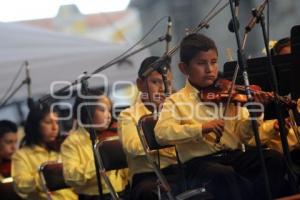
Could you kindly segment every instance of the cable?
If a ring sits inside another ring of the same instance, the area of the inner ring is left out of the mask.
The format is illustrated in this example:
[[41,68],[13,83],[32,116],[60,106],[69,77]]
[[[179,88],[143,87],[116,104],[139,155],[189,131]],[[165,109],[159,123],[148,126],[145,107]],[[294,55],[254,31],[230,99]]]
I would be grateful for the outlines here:
[[268,44],[270,40],[270,2],[271,1],[267,0],[267,30]]
[[206,20],[209,16],[210,15],[211,15],[213,11],[214,13],[214,11],[219,5],[222,1],[223,0],[219,0],[216,4],[208,13],[201,22],[201,23],[205,21],[206,21]]
[[152,34],[152,32],[162,20],[166,19],[169,16],[165,16],[161,18],[150,28],[150,29],[146,34],[131,47],[121,54],[115,58],[103,65],[108,65],[118,59],[123,56],[127,53],[129,52],[142,42],[151,32]]
[[[216,5],[212,8],[206,16],[205,19],[207,20],[202,20],[197,27],[193,28],[190,32],[191,33],[195,33],[199,32],[202,28],[206,27],[207,29],[208,25],[209,20],[210,21],[228,6],[229,4],[228,2],[223,5],[223,6],[213,13],[212,13],[217,7],[221,2],[223,0],[219,0]],[[181,44],[178,44],[172,48],[167,54],[169,56],[171,56],[179,49],[180,45]]]
[[[219,10],[214,13],[213,13],[215,10],[219,5],[222,1],[223,0],[219,0],[215,5],[208,13],[204,18],[198,25],[199,26],[197,26],[191,30],[191,33],[195,33],[199,31],[199,28],[203,29],[202,28],[203,24],[205,28],[207,28],[210,26],[206,23],[209,21],[217,14],[226,7],[229,3],[227,3],[220,8]],[[213,16],[210,16],[211,15]]]

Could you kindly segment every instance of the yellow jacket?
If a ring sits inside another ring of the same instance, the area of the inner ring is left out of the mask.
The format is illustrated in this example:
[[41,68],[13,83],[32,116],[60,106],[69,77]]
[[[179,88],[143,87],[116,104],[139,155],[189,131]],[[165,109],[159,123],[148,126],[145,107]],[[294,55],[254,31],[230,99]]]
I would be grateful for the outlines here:
[[[280,135],[280,133],[275,131],[274,126],[274,122],[275,124],[276,120],[265,120],[261,125],[259,129],[260,135],[260,137],[262,144],[266,144],[269,148],[276,150],[280,152],[283,152],[282,147]],[[299,148],[299,143],[295,134],[294,130],[291,128],[288,130],[287,139],[290,151],[296,149],[294,148]],[[255,145],[255,141],[253,137],[249,142],[250,145]],[[300,132],[300,127],[298,127],[298,131]]]
[[212,154],[225,149],[236,149],[240,147],[241,143],[246,143],[251,138],[252,134],[251,124],[248,118],[249,113],[246,108],[230,105],[227,112],[226,116],[232,118],[229,120],[225,120],[225,125],[222,137],[220,143],[216,144],[215,141],[215,137],[213,133],[208,134],[204,136],[202,134],[202,124],[215,119],[220,119],[218,113],[223,113],[223,109],[218,106],[209,105],[204,105],[198,96],[198,90],[195,88],[187,81],[185,87],[165,100],[162,111],[161,111],[158,122],[155,128],[156,139],[162,144],[176,144],[180,159],[185,162],[193,158]]
[[[281,134],[274,129],[274,125],[276,121],[275,119],[271,120],[267,120],[263,122],[259,128],[260,136],[260,137],[262,144],[265,144],[272,149],[274,149],[278,151],[283,152],[282,147],[280,135]],[[295,148],[299,148],[299,142],[295,133],[293,129],[291,127],[288,131],[287,139],[289,147],[289,150],[294,150]],[[300,97],[297,101],[297,110],[300,114]],[[250,145],[255,145],[255,141],[253,137],[249,142]],[[298,132],[300,132],[300,127],[298,127]]]
[[[49,151],[41,146],[36,145],[31,147],[24,147],[16,151],[12,158],[12,175],[17,193],[22,196],[27,196],[27,199],[34,200],[38,200],[47,199],[47,195],[42,186],[41,179],[39,175],[38,170],[41,164],[48,161],[56,161],[60,160],[60,153],[53,151]],[[77,199],[77,195],[70,189],[62,189],[64,190],[59,190],[52,193],[53,199],[56,200],[73,200]]]
[[[147,172],[153,172],[153,170],[146,158],[138,133],[137,128],[138,120],[143,116],[151,113],[144,105],[139,99],[136,104],[125,110],[120,113],[118,120],[118,133],[122,143],[125,153],[126,153],[129,167],[129,173],[130,179],[135,174]],[[177,164],[176,156],[174,148],[168,148],[160,150],[160,165],[162,169],[172,164]],[[156,154],[154,154],[154,159],[157,160]]]
[[[89,134],[84,128],[80,127],[71,133],[61,146],[64,175],[66,183],[75,189],[78,194],[93,195],[98,195],[97,183],[95,166],[92,148],[92,145]],[[119,170],[113,171],[106,172],[115,189],[118,192],[122,191],[125,187],[128,181],[127,174],[127,170]],[[110,192],[103,180],[102,182],[103,193],[106,194]]]

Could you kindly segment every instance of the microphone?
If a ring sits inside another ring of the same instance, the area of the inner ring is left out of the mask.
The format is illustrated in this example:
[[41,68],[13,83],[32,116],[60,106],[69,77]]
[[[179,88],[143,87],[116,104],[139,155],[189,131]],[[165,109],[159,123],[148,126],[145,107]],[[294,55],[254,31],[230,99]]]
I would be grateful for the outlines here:
[[172,39],[171,31],[172,25],[171,17],[169,15],[168,20],[168,22],[166,36],[166,49],[165,53],[166,52],[165,54],[167,54],[169,50],[170,44],[170,43]]
[[162,74],[166,72],[167,72],[167,70],[166,65],[170,63],[170,59],[168,55],[167,54],[169,50],[169,45],[172,39],[171,33],[171,29],[172,25],[171,17],[169,15],[168,19],[168,23],[166,35],[165,34],[164,40],[166,40],[166,47],[164,55],[157,60],[149,66],[149,67],[142,75],[143,78],[146,78],[151,72],[156,71],[157,71]]
[[[237,30],[238,30],[240,25],[238,20],[239,10],[239,2],[240,4],[239,0],[234,0],[235,8],[235,16],[234,16],[236,24]],[[228,24],[228,28],[230,32],[234,33],[234,25],[233,20],[232,18]]]
[[27,105],[30,110],[34,109],[34,102],[32,98],[31,87],[31,80],[29,70],[29,65],[28,61],[24,61],[26,73],[26,78],[27,90],[28,96],[27,101]]
[[166,49],[165,51],[166,61],[164,65],[160,67],[159,72],[161,73],[164,85],[164,92],[166,95],[167,96],[170,94],[170,90],[167,78],[168,69],[168,65],[169,65],[171,61],[167,54],[168,54],[170,46],[170,43],[172,39],[171,31],[172,25],[171,17],[169,15],[168,20],[168,22],[166,36]]
[[28,61],[26,61],[24,62],[25,66],[26,74],[26,78],[27,88],[28,98],[31,98],[31,80],[29,70],[29,65]]
[[81,78],[80,83],[81,81],[81,86],[80,91],[81,95],[85,95],[84,96],[88,95],[89,91],[88,82],[86,78],[87,78],[87,71],[84,71]]
[[267,3],[267,0],[263,0],[265,1],[260,5],[259,5],[257,9],[252,9],[252,12],[253,16],[246,27],[245,28],[245,33],[249,33],[258,21],[262,14],[265,7]]
[[[158,71],[159,71],[159,72],[162,76],[163,81],[164,85],[164,92],[166,96],[169,96],[171,94],[170,89],[167,78],[168,68],[169,70],[168,63],[171,61],[167,61],[164,65],[160,67]],[[168,58],[167,58],[168,60],[170,59]]]

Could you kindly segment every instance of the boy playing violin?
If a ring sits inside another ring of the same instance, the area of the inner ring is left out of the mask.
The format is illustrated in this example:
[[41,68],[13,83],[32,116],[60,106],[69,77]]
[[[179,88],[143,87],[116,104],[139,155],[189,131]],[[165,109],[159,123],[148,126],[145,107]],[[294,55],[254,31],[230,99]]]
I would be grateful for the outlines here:
[[[176,93],[167,98],[164,104],[157,124],[155,130],[157,140],[162,144],[175,144],[181,160],[184,164],[186,168],[186,175],[189,188],[196,188],[204,185],[209,192],[213,194],[216,199],[265,199],[264,182],[258,155],[255,150],[248,150],[245,152],[239,149],[241,143],[245,143],[252,137],[253,133],[248,110],[244,107],[233,105],[230,104],[223,119],[219,118],[218,114],[223,112],[224,108],[217,104],[210,102],[203,102],[200,98],[199,92],[207,89],[213,86],[218,77],[218,52],[215,43],[209,38],[200,34],[192,34],[187,36],[182,40],[180,48],[180,60],[179,67],[181,71],[187,78],[185,87]],[[278,152],[271,150],[265,150],[264,154],[266,165],[269,175],[272,197],[279,197],[283,188],[285,170],[282,156]],[[254,94],[255,101],[263,102],[269,98],[264,94]],[[216,138],[221,138],[218,143]]]

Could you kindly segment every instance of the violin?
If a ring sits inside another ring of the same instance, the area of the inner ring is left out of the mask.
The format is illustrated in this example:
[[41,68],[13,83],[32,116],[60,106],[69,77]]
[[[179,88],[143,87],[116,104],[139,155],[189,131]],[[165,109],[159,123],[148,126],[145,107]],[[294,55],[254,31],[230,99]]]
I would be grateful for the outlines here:
[[46,144],[47,149],[50,150],[58,152],[60,152],[60,149],[61,145],[67,137],[69,135],[61,135],[57,137],[54,141],[48,142]]
[[10,177],[11,175],[11,160],[9,160],[3,159],[0,163],[0,173],[3,177],[7,178],[5,177]]
[[[198,93],[200,94],[198,94],[200,98],[203,102],[211,102],[219,104],[220,103],[226,103],[229,97],[230,81],[223,79],[221,79],[217,81],[216,82],[213,86],[205,88]],[[247,99],[245,95],[234,92],[232,96],[232,102],[236,102],[245,103],[247,102]]]
[[[224,79],[218,79],[215,84],[211,87],[206,88],[200,91],[199,96],[202,101],[205,102],[223,103],[227,102],[227,101],[230,96],[229,91],[232,84],[232,82],[228,80]],[[276,96],[278,98],[279,102],[286,106],[290,108],[294,108],[297,104],[295,100],[292,100],[287,97],[279,96],[278,94],[262,91],[261,87],[257,85],[250,85],[249,88],[251,93],[254,94],[263,95],[267,97],[268,98],[268,102],[274,101]],[[234,85],[233,89],[233,93],[231,99],[232,103],[238,103],[243,104],[248,102],[245,92],[246,91],[245,86],[241,85]]]
[[98,136],[98,140],[102,140],[109,137],[116,136],[118,135],[117,130],[117,122],[115,121],[113,121],[107,129],[101,132]]

